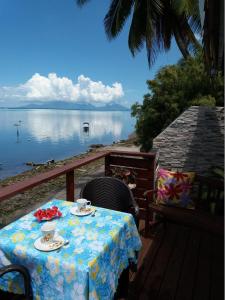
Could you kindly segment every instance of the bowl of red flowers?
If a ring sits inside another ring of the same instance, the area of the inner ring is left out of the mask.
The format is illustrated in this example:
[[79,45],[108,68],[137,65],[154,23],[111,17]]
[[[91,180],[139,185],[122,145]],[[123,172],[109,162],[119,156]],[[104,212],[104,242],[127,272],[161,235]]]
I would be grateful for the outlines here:
[[63,215],[62,214],[58,208],[57,206],[53,206],[53,207],[45,209],[38,209],[34,214],[34,215],[38,221],[47,221],[51,220],[55,218],[59,218]]

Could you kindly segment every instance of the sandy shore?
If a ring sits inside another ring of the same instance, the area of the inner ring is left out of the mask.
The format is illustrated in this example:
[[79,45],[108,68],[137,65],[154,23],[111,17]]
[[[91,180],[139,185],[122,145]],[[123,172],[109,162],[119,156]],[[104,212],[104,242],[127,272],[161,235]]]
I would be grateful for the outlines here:
[[[65,188],[65,175],[64,175],[57,178],[27,191],[5,200],[0,203],[0,228],[27,213],[35,209],[52,198],[56,197],[56,195],[63,195]],[[138,147],[134,145],[134,138],[126,141],[117,143],[110,146],[106,146],[95,149],[91,151],[59,161],[49,165],[35,167],[31,170],[24,172],[15,176],[4,179],[0,181],[0,187],[8,186],[13,183],[18,182],[36,175],[47,171],[56,167],[62,166],[73,162],[82,157],[87,157],[95,153],[100,151],[113,149],[116,150],[126,150],[139,151]],[[75,171],[75,179],[77,186],[81,180],[83,182],[82,178],[86,177],[90,178],[91,174],[95,174],[97,171],[102,170],[104,163],[104,159],[99,160],[76,170]]]

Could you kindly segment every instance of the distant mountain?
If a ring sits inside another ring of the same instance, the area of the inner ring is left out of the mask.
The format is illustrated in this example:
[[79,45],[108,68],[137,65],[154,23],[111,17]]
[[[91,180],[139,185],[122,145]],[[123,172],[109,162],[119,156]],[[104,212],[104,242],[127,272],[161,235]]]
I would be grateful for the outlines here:
[[109,104],[104,105],[106,106],[99,107],[95,107],[96,110],[105,111],[126,111],[130,110],[130,109],[119,104],[114,102],[113,102]]
[[25,109],[59,109],[78,110],[86,110],[105,111],[128,111],[129,109],[117,103],[113,102],[112,103],[97,107],[91,104],[87,103],[74,103],[62,101],[51,101],[47,102],[33,103],[23,106],[19,107],[16,108]]

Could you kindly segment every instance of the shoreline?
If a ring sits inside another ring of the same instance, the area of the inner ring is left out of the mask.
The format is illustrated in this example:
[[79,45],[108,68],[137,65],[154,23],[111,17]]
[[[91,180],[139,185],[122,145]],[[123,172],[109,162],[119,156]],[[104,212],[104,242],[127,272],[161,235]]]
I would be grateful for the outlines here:
[[[25,214],[35,209],[41,205],[48,201],[65,188],[65,175],[56,178],[15,196],[0,202],[0,228],[6,225]],[[134,147],[135,138],[131,137],[124,141],[120,141],[116,143],[109,145],[103,146],[93,149],[92,148],[88,151],[62,160],[56,161],[52,164],[34,167],[30,170],[25,171],[19,174],[0,180],[0,188],[7,186],[14,183],[22,181],[26,179],[60,166],[66,165],[79,159],[90,156],[93,154],[103,150],[110,150],[111,148],[122,147]],[[76,181],[79,181],[79,178],[93,172],[101,167],[104,163],[104,159],[100,159],[91,163],[80,168],[75,170],[75,175]]]
[[[57,160],[53,159],[54,162],[49,163],[51,160],[44,162],[36,162],[38,163],[28,161],[23,163],[24,166],[27,166],[27,169],[20,172],[16,174],[1,178],[0,179],[0,188],[8,185],[8,180],[10,183],[20,181],[20,177],[23,176],[25,177],[23,179],[29,178],[29,175],[33,176],[36,174],[38,174],[43,171],[47,171],[58,166],[61,166],[71,162],[78,158],[81,158],[93,152],[90,146],[88,150],[71,156],[66,156],[65,158]],[[101,148],[104,149],[104,147],[108,147],[110,145],[102,145]]]

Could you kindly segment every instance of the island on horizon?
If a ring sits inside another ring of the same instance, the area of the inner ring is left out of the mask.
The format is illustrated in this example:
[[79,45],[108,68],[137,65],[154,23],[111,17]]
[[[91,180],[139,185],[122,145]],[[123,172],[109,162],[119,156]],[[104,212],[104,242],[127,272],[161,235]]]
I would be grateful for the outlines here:
[[26,105],[14,107],[1,107],[2,110],[2,108],[13,109],[51,109],[78,110],[84,110],[103,111],[128,111],[131,109],[115,102],[111,102],[111,103],[100,106],[96,106],[89,103],[82,103],[80,102],[74,103],[62,101],[49,101],[44,103],[43,102],[39,103],[31,103]]

